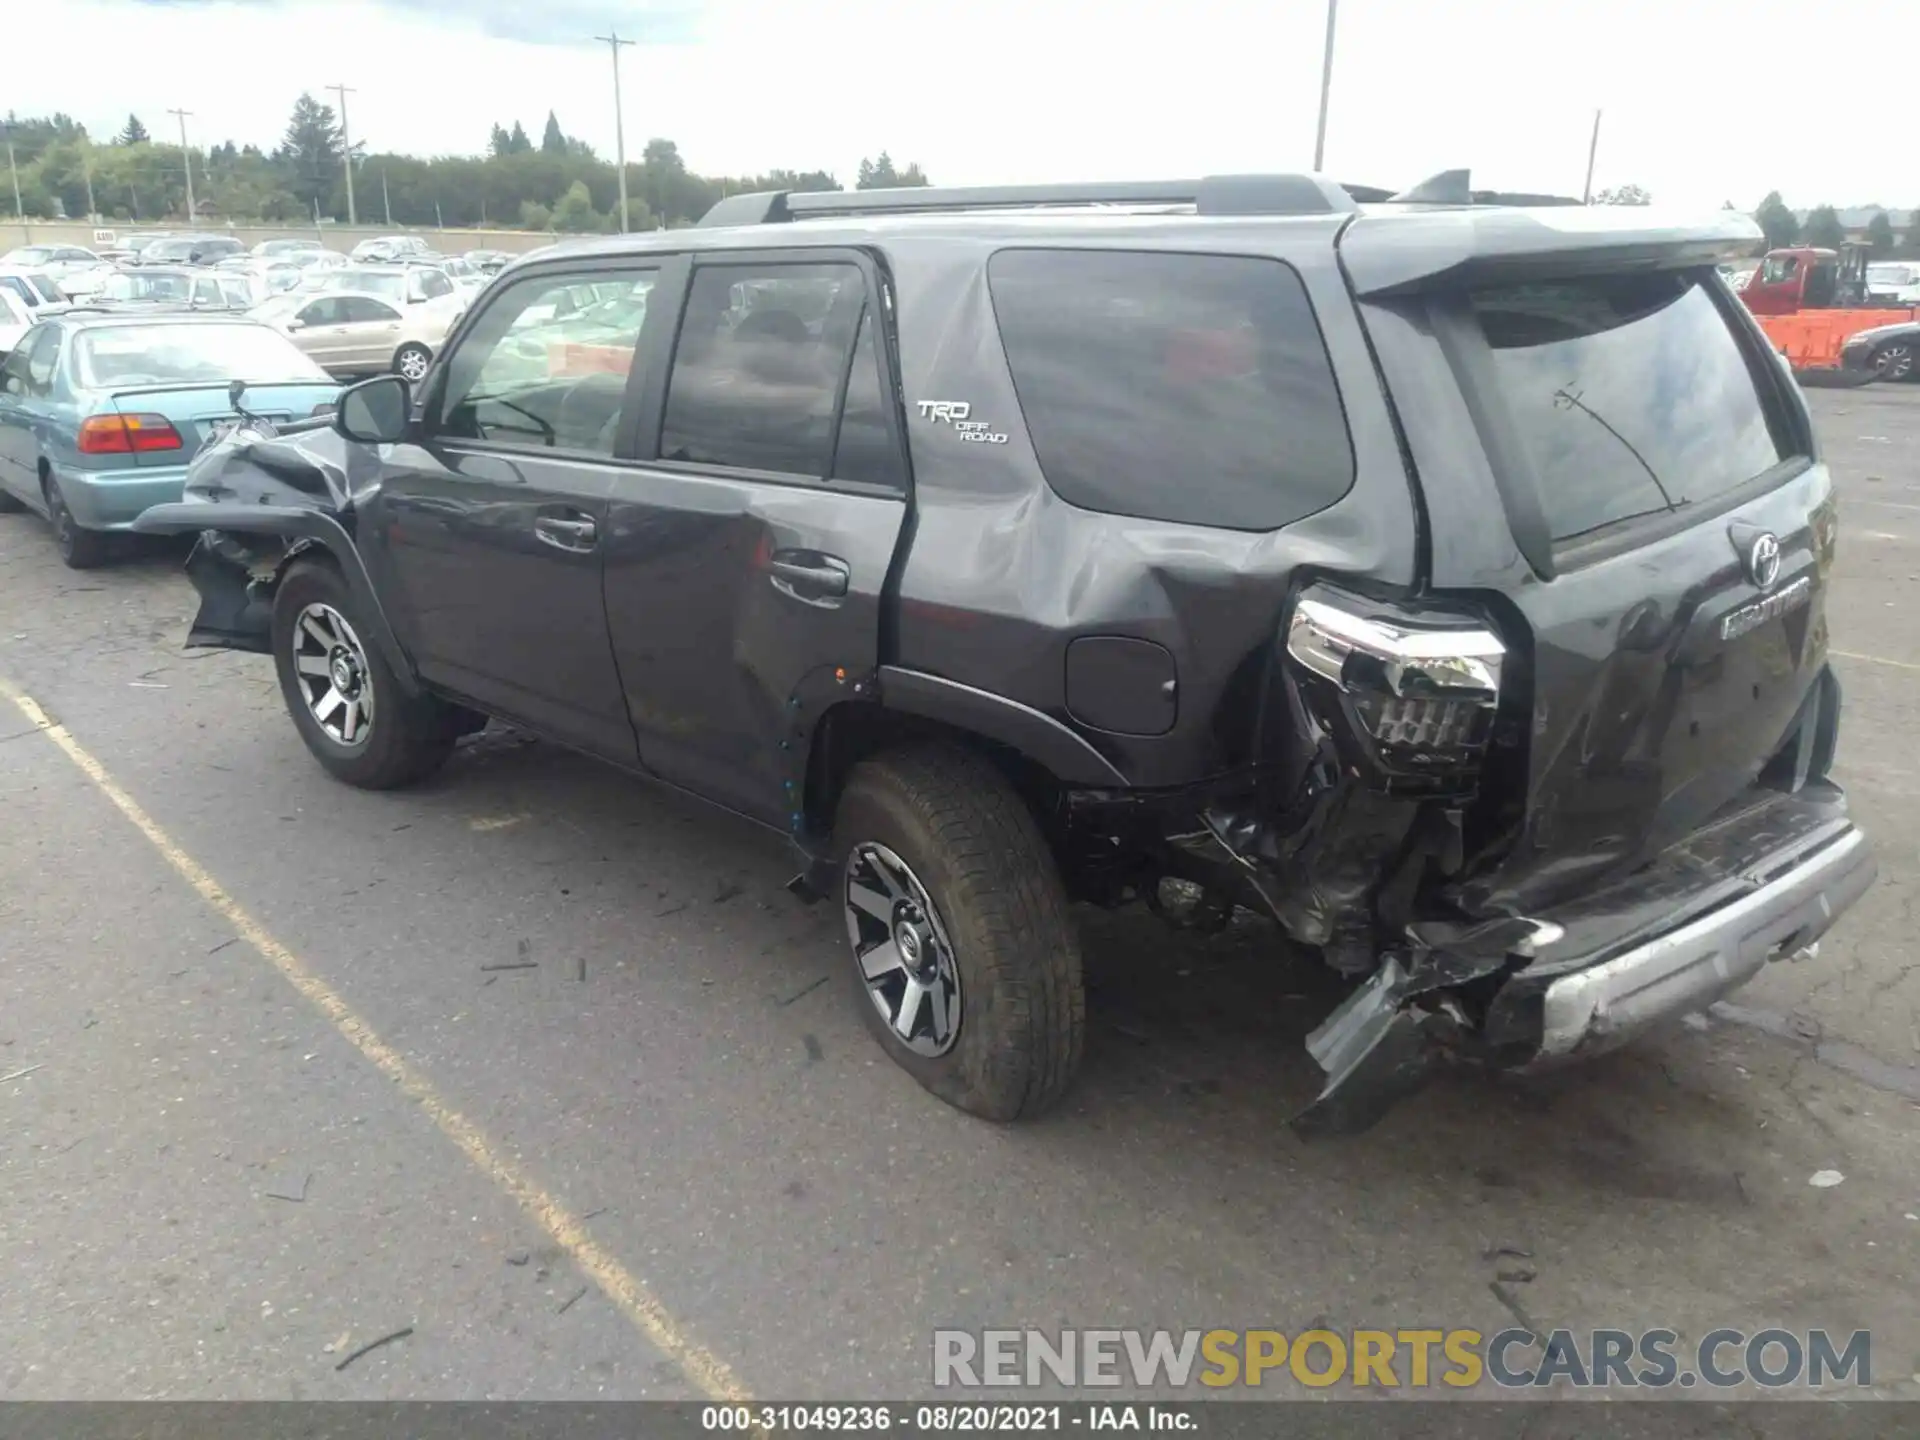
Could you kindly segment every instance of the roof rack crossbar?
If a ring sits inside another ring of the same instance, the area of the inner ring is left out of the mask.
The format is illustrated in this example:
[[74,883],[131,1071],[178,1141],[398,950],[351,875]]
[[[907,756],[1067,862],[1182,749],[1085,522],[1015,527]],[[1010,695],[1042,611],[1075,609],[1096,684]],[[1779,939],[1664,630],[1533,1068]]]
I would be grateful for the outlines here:
[[900,214],[1058,206],[1192,205],[1203,215],[1286,215],[1347,213],[1356,208],[1355,197],[1337,183],[1308,173],[1209,177],[1189,180],[966,187],[913,187],[844,192],[759,192],[722,198],[700,220],[702,227],[778,223],[812,217]]

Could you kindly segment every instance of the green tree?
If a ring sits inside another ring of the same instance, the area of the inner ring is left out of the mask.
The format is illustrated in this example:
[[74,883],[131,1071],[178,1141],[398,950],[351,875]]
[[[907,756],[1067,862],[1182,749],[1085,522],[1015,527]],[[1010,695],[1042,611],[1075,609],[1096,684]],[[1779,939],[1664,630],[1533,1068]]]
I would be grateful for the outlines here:
[[1894,247],[1895,236],[1889,216],[1883,211],[1876,210],[1869,221],[1866,231],[1867,241],[1875,252],[1884,253],[1891,251]]
[[584,182],[574,180],[553,208],[551,217],[554,228],[561,231],[579,233],[596,231],[604,228],[603,216],[595,209],[589,189]]
[[1652,198],[1649,192],[1634,183],[1601,190],[1595,195],[1594,200],[1597,204],[1621,206],[1646,206],[1651,204]]
[[516,119],[509,136],[508,154],[522,154],[531,153],[534,147],[522,124]]
[[569,141],[559,125],[555,112],[550,110],[546,120],[540,148],[543,153],[555,155],[564,155],[569,153]]
[[511,153],[511,138],[509,132],[501,125],[494,123],[491,130],[487,154],[494,158],[499,158]]
[[1764,232],[1766,244],[1770,249],[1794,245],[1800,236],[1799,222],[1793,211],[1786,206],[1779,191],[1768,192],[1752,216]]
[[302,214],[310,214],[316,204],[331,210],[333,197],[340,180],[342,153],[341,132],[332,107],[316,102],[309,93],[303,92],[296,102],[282,144],[274,157],[284,176],[286,186]]
[[877,159],[860,161],[855,188],[863,190],[887,188],[927,186],[929,181],[917,163],[910,164],[903,169],[897,169],[888,152],[882,151]]
[[150,137],[146,128],[135,114],[129,113],[125,126],[113,142],[119,145],[129,146],[147,143]]
[[519,209],[521,227],[531,230],[549,230],[553,228],[553,216],[548,206],[530,200],[521,202]]
[[1816,208],[1808,215],[1805,227],[1805,236],[1808,244],[1820,248],[1838,250],[1846,241],[1846,232],[1833,206],[1823,205]]

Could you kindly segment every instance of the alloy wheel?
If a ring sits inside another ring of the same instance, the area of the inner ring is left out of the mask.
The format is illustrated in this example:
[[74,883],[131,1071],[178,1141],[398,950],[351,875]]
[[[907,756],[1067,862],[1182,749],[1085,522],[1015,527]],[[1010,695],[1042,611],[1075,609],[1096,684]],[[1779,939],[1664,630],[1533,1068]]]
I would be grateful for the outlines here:
[[1881,379],[1889,381],[1900,381],[1908,378],[1914,373],[1915,359],[1912,345],[1903,343],[1884,346],[1875,354],[1873,363]]
[[843,906],[855,960],[868,995],[895,1038],[914,1053],[933,1059],[947,1052],[958,1038],[961,1020],[961,988],[959,972],[948,933],[924,885],[900,857],[886,846],[871,842],[855,845],[846,862]]
[[294,629],[294,670],[311,716],[328,738],[345,747],[364,745],[374,719],[375,694],[366,652],[352,626],[336,609],[323,603],[314,603],[303,608]]
[[403,351],[398,362],[398,372],[411,382],[417,382],[424,377],[430,367],[430,357],[423,351],[416,348]]

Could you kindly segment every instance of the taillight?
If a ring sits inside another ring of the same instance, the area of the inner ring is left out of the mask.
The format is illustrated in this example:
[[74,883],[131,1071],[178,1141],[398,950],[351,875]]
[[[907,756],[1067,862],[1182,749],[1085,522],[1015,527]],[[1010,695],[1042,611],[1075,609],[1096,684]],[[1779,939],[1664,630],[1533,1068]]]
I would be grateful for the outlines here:
[[1491,739],[1507,649],[1490,627],[1465,615],[1425,612],[1399,604],[1369,600],[1317,583],[1299,596],[1287,627],[1288,656],[1325,684],[1322,704],[1314,706],[1336,738],[1354,742],[1389,780],[1464,778],[1475,770]]
[[77,448],[81,454],[128,454],[178,450],[184,447],[180,434],[166,417],[155,414],[108,414],[85,417],[79,428]]

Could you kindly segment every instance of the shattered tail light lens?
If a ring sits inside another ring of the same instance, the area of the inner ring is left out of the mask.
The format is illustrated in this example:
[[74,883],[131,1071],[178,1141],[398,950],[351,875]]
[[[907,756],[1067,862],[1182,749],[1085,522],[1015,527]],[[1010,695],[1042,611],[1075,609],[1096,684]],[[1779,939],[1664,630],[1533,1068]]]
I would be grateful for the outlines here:
[[1425,614],[1401,606],[1370,601],[1318,583],[1301,594],[1288,621],[1286,651],[1294,662],[1333,688],[1346,725],[1365,740],[1365,748],[1392,769],[1426,771],[1457,768],[1478,760],[1489,742],[1500,695],[1507,648],[1490,627],[1459,615]]

